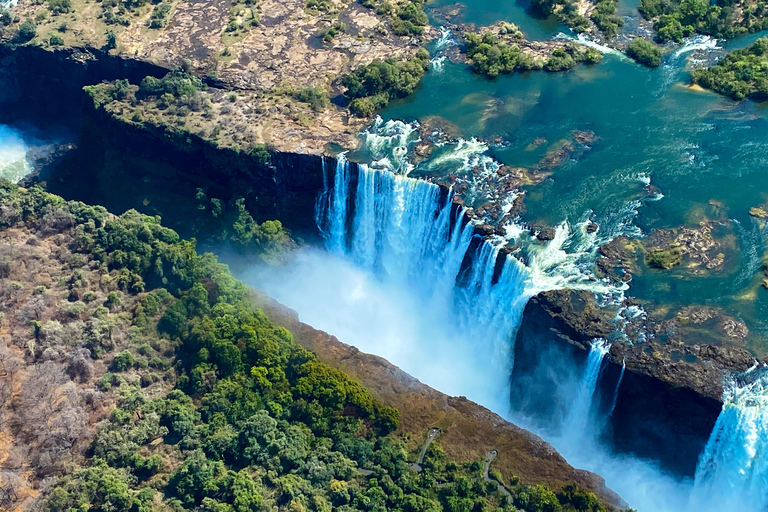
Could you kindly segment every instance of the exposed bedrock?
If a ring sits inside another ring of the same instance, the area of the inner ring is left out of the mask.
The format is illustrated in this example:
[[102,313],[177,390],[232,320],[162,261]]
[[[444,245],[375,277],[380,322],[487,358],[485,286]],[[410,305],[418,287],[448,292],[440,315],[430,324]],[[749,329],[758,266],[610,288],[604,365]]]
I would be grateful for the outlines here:
[[[682,341],[659,342],[651,340],[631,345],[614,342],[604,362],[597,389],[600,417],[607,422],[605,432],[606,439],[616,450],[659,461],[666,468],[677,474],[690,476],[694,474],[698,458],[706,443],[722,407],[723,380],[729,372],[746,370],[755,361],[746,350],[736,347],[708,345]],[[567,406],[557,386],[582,372],[592,339],[609,337],[615,328],[613,321],[615,312],[597,307],[591,293],[579,291],[561,290],[539,294],[528,303],[516,338],[514,371],[512,378],[512,402],[521,410],[535,417],[562,418]],[[617,387],[624,363],[627,367],[617,393]]]

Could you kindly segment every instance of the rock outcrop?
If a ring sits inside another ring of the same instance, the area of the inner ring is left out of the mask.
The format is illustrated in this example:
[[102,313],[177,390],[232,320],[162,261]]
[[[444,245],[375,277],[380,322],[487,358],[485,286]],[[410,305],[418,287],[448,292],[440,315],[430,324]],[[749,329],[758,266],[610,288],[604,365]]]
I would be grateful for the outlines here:
[[[602,411],[607,414],[615,401],[607,432],[610,443],[617,449],[659,461],[669,469],[681,475],[692,475],[698,459],[721,410],[724,378],[731,372],[742,372],[754,364],[754,357],[746,350],[736,346],[699,343],[691,324],[711,322],[723,329],[723,335],[741,336],[746,326],[715,308],[686,308],[687,317],[674,323],[654,323],[641,314],[636,320],[617,320],[616,309],[598,307],[591,292],[563,290],[543,293],[533,298],[526,307],[516,342],[513,382],[513,401],[516,386],[530,385],[530,379],[539,378],[538,367],[549,364],[548,356],[553,352],[582,368],[593,339],[612,337],[619,327],[643,332],[647,339],[631,343],[620,340],[613,343],[604,365],[599,384]],[[561,405],[554,400],[553,383],[535,382],[543,390],[520,405],[532,413],[555,415]],[[617,386],[623,368],[624,374],[617,392]]]

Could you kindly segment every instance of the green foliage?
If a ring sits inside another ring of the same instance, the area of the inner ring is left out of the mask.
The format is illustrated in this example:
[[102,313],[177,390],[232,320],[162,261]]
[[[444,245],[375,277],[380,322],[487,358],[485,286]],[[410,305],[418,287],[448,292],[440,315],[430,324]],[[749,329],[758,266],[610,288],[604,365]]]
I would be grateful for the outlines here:
[[331,0],[307,0],[305,6],[306,9],[319,11],[328,14],[335,14],[336,12],[335,6]]
[[132,367],[135,363],[132,353],[129,351],[125,350],[116,355],[113,360],[111,367],[111,371],[122,372],[127,370]]
[[618,0],[601,0],[595,3],[595,7],[590,17],[596,25],[609,39],[616,37],[620,28],[624,26],[624,20],[621,16],[616,16],[615,12],[618,5]]
[[6,26],[10,25],[13,20],[13,18],[9,9],[1,5],[0,6],[0,27]]
[[345,33],[347,29],[346,25],[342,22],[336,21],[323,33],[322,38],[324,42],[331,42],[335,37],[341,33]]
[[670,269],[682,263],[682,252],[680,248],[675,246],[663,249],[654,249],[649,251],[646,256],[646,264],[651,267],[662,269]]
[[16,38],[17,42],[21,43],[25,43],[33,39],[36,35],[37,26],[31,19],[27,19],[20,24]]
[[329,96],[327,91],[320,87],[306,87],[297,93],[296,98],[300,101],[307,103],[317,112],[325,110],[329,106],[330,102]]
[[347,89],[345,95],[352,100],[349,107],[352,112],[361,117],[367,117],[371,115],[378,109],[387,105],[391,99],[400,98],[410,95],[416,90],[422,78],[429,68],[429,54],[421,48],[418,53],[406,61],[399,62],[394,59],[388,59],[384,61],[377,60],[345,76],[341,80],[342,85]]
[[66,510],[89,510],[95,512],[125,512],[129,511],[133,503],[130,490],[131,480],[129,473],[123,469],[115,469],[102,462],[91,467],[83,468],[66,478],[52,491],[47,503],[47,510],[58,512]]
[[701,86],[738,100],[750,97],[759,100],[768,99],[768,38],[764,37],[759,39],[749,47],[731,52],[715,65],[710,68],[692,71],[692,80]]
[[49,11],[54,15],[70,13],[73,9],[72,7],[71,0],[48,0],[47,3]]
[[394,4],[387,0],[382,1],[378,0],[357,0],[364,6],[370,8],[376,8],[378,15],[389,18],[392,30],[395,35],[402,36],[418,36],[423,34],[424,28],[429,22],[428,18],[424,10],[424,0],[406,0]]
[[65,43],[64,42],[62,38],[56,34],[51,34],[49,37],[49,44],[52,46],[61,46]]
[[167,73],[164,77],[159,79],[152,76],[148,76],[143,79],[139,87],[139,95],[143,97],[151,96],[160,97],[164,94],[168,94],[177,99],[193,97],[198,91],[205,89],[205,86],[201,80],[182,67],[177,67]]
[[603,54],[594,49],[573,43],[569,43],[564,48],[555,48],[543,68],[549,72],[556,72],[568,70],[573,68],[579,63],[593,64],[603,61]]
[[659,40],[663,42],[670,40],[680,42],[682,38],[697,33],[709,35],[719,38],[731,39],[747,33],[768,29],[768,3],[761,1],[752,6],[741,5],[733,0],[711,3],[706,0],[640,0],[639,9],[645,18],[655,20],[654,25]]
[[657,67],[660,65],[662,56],[662,51],[660,47],[653,42],[640,38],[636,38],[629,44],[626,51],[627,55],[639,63],[649,67]]
[[107,50],[117,49],[117,39],[116,34],[111,30],[107,30],[105,36],[106,34],[106,46]]
[[162,1],[155,6],[151,15],[149,22],[149,28],[156,29],[164,27],[167,23],[167,19],[172,7],[170,3],[165,1]]
[[470,33],[465,36],[467,57],[472,60],[472,70],[476,73],[485,75],[493,79],[500,74],[509,74],[516,70],[523,70],[530,69],[530,61],[524,59],[517,45],[501,42],[497,36],[490,32],[481,35]]
[[[62,200],[36,187],[23,191],[10,183],[0,181],[1,227],[34,222],[53,208],[68,212],[74,220],[72,247],[80,253],[87,253],[116,279],[141,279],[146,288],[133,313],[129,348],[113,357],[112,371],[145,371],[150,354],[165,384],[146,393],[134,379],[107,372],[98,387],[113,397],[116,407],[100,425],[86,459],[74,459],[72,472],[53,483],[44,503],[47,510],[122,512],[217,510],[231,512],[253,512],[266,510],[331,511],[332,507],[364,511],[438,512],[442,510],[474,512],[504,508],[506,498],[482,479],[481,463],[459,465],[448,461],[436,441],[427,452],[420,474],[413,471],[402,446],[386,436],[397,427],[398,411],[376,400],[369,391],[341,371],[321,363],[315,355],[295,344],[289,331],[274,324],[250,303],[248,290],[209,254],[197,255],[193,242],[186,242],[159,224],[159,219],[129,212],[114,218],[101,209]],[[516,507],[529,512],[556,510],[602,511],[590,494],[571,487],[556,495],[541,487],[523,488],[514,490]]]

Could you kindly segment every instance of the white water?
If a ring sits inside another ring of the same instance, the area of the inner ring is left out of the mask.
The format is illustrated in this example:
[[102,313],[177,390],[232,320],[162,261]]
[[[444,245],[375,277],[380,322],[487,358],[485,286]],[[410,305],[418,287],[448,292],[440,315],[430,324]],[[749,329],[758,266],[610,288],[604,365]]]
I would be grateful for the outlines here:
[[632,61],[623,52],[599,43],[599,42],[593,40],[585,34],[579,34],[575,37],[565,33],[560,32],[554,36],[554,39],[573,41],[585,46],[595,49],[605,55],[613,55],[623,60]]
[[[355,168],[342,160],[326,170],[327,190],[318,200],[317,217],[329,252],[369,273],[372,280],[369,286],[400,289],[403,303],[417,301],[419,315],[431,329],[436,326],[427,319],[438,316],[441,329],[451,332],[446,338],[457,342],[434,339],[428,353],[455,354],[445,362],[462,361],[468,365],[466,372],[476,382],[466,388],[457,388],[455,377],[445,380],[428,376],[435,365],[433,356],[424,368],[410,368],[415,348],[407,351],[394,350],[389,356],[394,363],[407,368],[426,383],[444,390],[455,389],[461,394],[469,396],[467,389],[474,389],[472,398],[501,410],[508,410],[505,382],[511,370],[514,337],[524,307],[531,295],[529,273],[515,258],[500,256],[503,239],[483,242],[478,239],[472,246],[474,226],[465,219],[461,209],[453,206],[450,194],[446,195],[436,185],[362,165]],[[338,181],[351,179],[353,172],[357,177],[356,189],[338,185]],[[484,378],[478,378],[473,369],[484,366]],[[346,230],[340,234],[338,226],[343,226]],[[454,353],[470,351],[472,355]],[[465,259],[472,264],[462,266]]]
[[30,172],[30,167],[26,159],[28,148],[19,132],[5,125],[0,125],[0,177],[16,183]]
[[610,349],[610,343],[602,339],[598,339],[592,342],[585,369],[579,383],[574,401],[571,406],[563,426],[563,438],[571,440],[572,443],[580,443],[593,438],[595,433],[589,430],[589,426],[593,423],[591,420],[594,413],[593,401],[603,361]]
[[613,413],[617,405],[620,387],[625,373],[626,367],[626,362],[622,360],[622,367],[618,381],[615,389],[611,407],[608,414],[609,418]]
[[[633,229],[631,221],[636,205],[629,205],[626,214],[600,223],[598,232],[588,233],[588,215],[582,223],[558,225],[554,239],[544,245],[514,221],[504,226],[506,235],[471,244],[473,228],[460,208],[451,206],[451,198],[433,184],[407,177],[415,168],[407,159],[408,148],[418,140],[417,126],[394,121],[378,121],[363,137],[371,166],[349,164],[343,157],[326,168],[326,190],[318,199],[317,218],[326,240],[327,251],[304,250],[286,267],[255,270],[250,278],[266,292],[300,313],[302,320],[331,333],[362,350],[382,356],[420,380],[444,392],[467,397],[544,436],[575,466],[600,473],[611,487],[637,509],[647,512],[679,512],[687,509],[693,482],[682,482],[661,472],[655,464],[609,453],[595,438],[603,419],[594,419],[592,401],[604,354],[600,345],[593,347],[589,364],[581,380],[563,382],[564,396],[574,396],[570,412],[563,417],[576,423],[568,436],[545,431],[510,412],[508,391],[516,331],[526,302],[537,291],[576,287],[600,293],[603,301],[620,300],[622,291],[591,276],[597,247],[618,234]],[[431,160],[419,166],[437,166],[466,174],[478,184],[494,164],[479,141],[459,141],[441,146]],[[502,247],[510,242],[518,248],[512,255],[499,257]],[[643,313],[628,309],[616,321]],[[613,398],[614,405],[623,375],[623,370]],[[718,501],[718,512],[731,510]],[[466,173],[470,165],[482,172]],[[647,175],[635,177],[647,185]],[[697,512],[711,512],[702,506]]]
[[693,512],[716,510],[712,503],[727,504],[727,510],[751,512],[761,512],[768,509],[768,371],[763,367],[754,367],[738,382],[734,380],[728,383],[725,391],[723,408],[707,445],[700,458],[696,473],[694,489],[688,511]]
[[700,50],[709,51],[718,49],[718,40],[709,36],[703,35],[695,35],[684,40],[683,45],[672,54],[672,58],[674,59],[691,52]]

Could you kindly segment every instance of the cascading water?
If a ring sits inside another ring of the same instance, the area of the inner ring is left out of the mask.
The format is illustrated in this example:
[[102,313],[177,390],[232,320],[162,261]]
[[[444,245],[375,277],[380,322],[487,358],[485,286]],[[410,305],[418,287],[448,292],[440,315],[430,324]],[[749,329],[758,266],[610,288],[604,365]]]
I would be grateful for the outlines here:
[[395,174],[387,170],[351,164],[340,158],[335,166],[334,177],[326,176],[326,190],[318,200],[317,217],[329,251],[343,255],[362,267],[388,280],[402,283],[417,289],[422,299],[449,305],[454,310],[457,327],[470,338],[484,344],[499,356],[488,360],[501,362],[505,367],[512,359],[512,343],[524,307],[530,297],[529,276],[524,266],[513,258],[502,254],[503,239],[483,240],[474,234],[474,225],[466,217],[461,207],[453,203],[452,194],[429,182]]
[[623,380],[626,368],[626,362],[622,360],[622,367],[618,381],[615,389],[613,398],[610,409],[607,416],[610,417],[615,409],[618,401],[619,392],[622,381]]
[[585,369],[579,383],[573,403],[563,425],[563,437],[571,439],[575,444],[587,440],[590,422],[593,412],[593,399],[596,389],[603,361],[610,349],[610,343],[602,339],[597,339],[592,342]]
[[[317,201],[317,222],[326,241],[327,252],[303,251],[288,272],[265,271],[257,278],[260,288],[301,313],[302,320],[339,337],[343,341],[386,358],[425,383],[450,394],[463,395],[523,425],[526,419],[510,413],[509,387],[515,336],[528,298],[541,291],[564,288],[589,290],[600,294],[603,302],[620,299],[625,285],[613,285],[595,278],[591,272],[601,244],[629,228],[632,214],[600,223],[599,231],[589,230],[590,216],[575,224],[563,223],[556,228],[554,239],[544,243],[513,218],[496,227],[496,235],[477,236],[475,225],[488,220],[455,202],[453,192],[422,179],[412,179],[409,174],[431,177],[458,176],[471,187],[488,190],[485,195],[505,207],[510,197],[499,197],[492,184],[499,164],[483,153],[489,148],[478,141],[459,141],[436,146],[430,159],[415,165],[407,160],[409,149],[420,137],[415,125],[379,119],[363,136],[364,145],[355,155],[370,165],[350,163],[344,155],[336,161],[328,159],[325,168],[325,188]],[[534,427],[574,463],[593,471],[605,472],[610,485],[635,503],[648,503],[646,487],[626,483],[629,472],[636,479],[653,480],[652,492],[673,505],[646,509],[666,512],[681,510],[677,483],[664,480],[659,484],[656,469],[632,462],[620,463],[594,443],[588,455],[571,450],[579,442],[556,438]],[[576,429],[586,434],[592,398],[604,356],[599,345],[593,348],[592,359],[598,359],[595,371],[579,372],[585,390],[581,415],[570,413],[586,424]]]
[[724,394],[724,406],[705,449],[700,458],[696,473],[694,487],[689,508],[691,512],[723,510],[723,504],[727,504],[727,509],[748,512],[762,512],[768,509],[768,368],[756,366],[737,379],[732,380],[727,384]]

